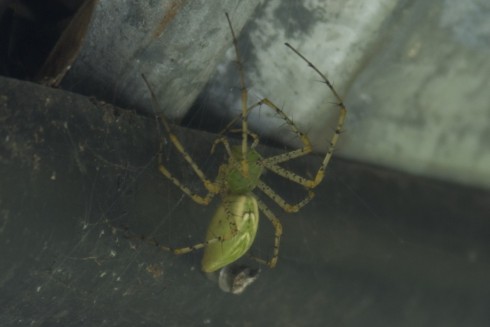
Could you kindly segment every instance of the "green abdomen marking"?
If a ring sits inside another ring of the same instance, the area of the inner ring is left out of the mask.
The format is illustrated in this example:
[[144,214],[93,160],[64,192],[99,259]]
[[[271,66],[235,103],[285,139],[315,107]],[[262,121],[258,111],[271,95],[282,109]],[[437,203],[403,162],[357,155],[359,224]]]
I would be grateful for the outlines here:
[[254,241],[258,226],[259,211],[256,199],[251,193],[243,195],[229,195],[225,196],[215,212],[207,231],[206,238],[207,242],[220,238],[223,240],[209,244],[205,247],[204,254],[202,261],[202,270],[205,272],[213,272],[235,261],[244,255],[249,249]]

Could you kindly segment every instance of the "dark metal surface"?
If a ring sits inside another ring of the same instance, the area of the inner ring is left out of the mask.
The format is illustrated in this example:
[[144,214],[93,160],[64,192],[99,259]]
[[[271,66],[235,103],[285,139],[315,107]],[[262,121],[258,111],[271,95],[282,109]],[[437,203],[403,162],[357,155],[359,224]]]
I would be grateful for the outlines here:
[[[185,245],[200,242],[215,206],[203,207],[192,202],[158,173],[155,157],[160,147],[161,138],[154,117],[143,117],[79,96],[19,81],[0,78],[0,308],[0,325],[63,326],[105,325],[110,326],[179,326],[188,325],[245,326],[255,325],[289,326],[487,326],[490,320],[490,257],[490,197],[489,193],[365,166],[336,158],[328,168],[327,177],[317,190],[317,197],[298,214],[286,214],[270,203],[271,208],[284,223],[284,235],[277,268],[270,270],[263,267],[258,280],[239,296],[224,293],[199,272],[200,252],[178,257],[160,251],[142,241],[125,238],[119,226],[127,226],[135,235],[143,234],[174,245]],[[200,165],[211,175],[221,158],[209,159],[209,149],[214,135],[177,128],[179,136]],[[197,180],[168,143],[164,147],[166,164],[186,183],[198,187]],[[263,218],[253,252],[265,256],[271,254],[272,226]],[[288,183],[265,176],[272,187],[293,198],[296,192]],[[319,161],[315,155],[294,167],[307,173]],[[279,150],[260,148],[265,155]]]

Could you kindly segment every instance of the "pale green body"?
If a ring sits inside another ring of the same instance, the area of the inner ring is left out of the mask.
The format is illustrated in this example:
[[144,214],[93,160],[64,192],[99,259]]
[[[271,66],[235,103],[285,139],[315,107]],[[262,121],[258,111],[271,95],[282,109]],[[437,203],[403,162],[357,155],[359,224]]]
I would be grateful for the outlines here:
[[255,197],[251,192],[257,185],[263,169],[259,164],[261,157],[254,149],[249,148],[247,154],[247,160],[249,168],[248,175],[244,176],[241,164],[242,153],[240,146],[231,147],[233,158],[220,167],[218,179],[223,184],[224,188],[221,201],[209,225],[206,237],[206,242],[220,238],[218,242],[210,243],[205,247],[202,262],[202,271],[207,272],[213,272],[237,260],[247,252],[253,243],[258,228],[259,212],[257,201]]
[[[220,236],[224,241],[217,242],[209,244],[205,249],[202,261],[202,270],[205,272],[213,272],[235,261],[244,255],[249,249],[254,241],[258,226],[259,214],[257,202],[253,195],[251,193],[244,195],[231,195],[225,196],[216,211],[208,228],[206,239],[208,241]],[[232,226],[236,226],[236,231],[234,236]]]

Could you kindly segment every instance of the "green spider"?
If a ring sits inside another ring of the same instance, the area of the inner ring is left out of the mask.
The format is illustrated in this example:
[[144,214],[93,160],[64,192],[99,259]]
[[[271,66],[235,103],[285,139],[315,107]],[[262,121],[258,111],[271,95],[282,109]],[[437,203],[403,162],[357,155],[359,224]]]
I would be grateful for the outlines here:
[[[236,261],[248,251],[253,243],[258,229],[259,211],[263,212],[275,229],[273,254],[270,260],[253,258],[273,268],[277,264],[282,227],[279,220],[265,204],[252,193],[257,188],[287,212],[297,212],[313,198],[314,194],[312,190],[323,180],[326,168],[331,158],[343,127],[347,111],[340,97],[324,74],[319,71],[313,64],[288,43],[284,44],[299,56],[318,74],[333,93],[338,102],[339,114],[337,125],[328,150],[318,170],[312,179],[305,178],[278,165],[287,161],[312,153],[312,145],[307,136],[300,131],[286,114],[266,97],[248,108],[248,93],[244,80],[243,68],[240,58],[235,34],[229,17],[226,13],[233,40],[242,91],[241,96],[242,110],[240,116],[230,122],[220,134],[211,147],[212,154],[218,144],[223,144],[229,159],[221,165],[214,181],[207,178],[203,172],[187,152],[181,142],[173,132],[165,116],[160,113],[159,118],[170,141],[202,182],[207,191],[206,195],[200,195],[193,192],[170,173],[164,165],[160,155],[159,160],[159,171],[184,193],[197,203],[207,206],[218,193],[221,197],[221,201],[209,225],[204,242],[181,248],[174,248],[158,245],[161,249],[178,254],[188,253],[203,248],[202,271],[213,272]],[[302,148],[266,158],[262,157],[255,148],[259,142],[259,137],[248,129],[248,115],[253,109],[263,105],[269,107],[285,121],[291,130],[301,140]],[[294,204],[288,203],[260,179],[266,169],[294,183],[304,186],[308,191],[304,199]],[[230,145],[225,133],[241,133],[241,145]],[[231,127],[240,119],[242,128],[236,129]],[[145,79],[154,100],[154,95],[149,84]]]

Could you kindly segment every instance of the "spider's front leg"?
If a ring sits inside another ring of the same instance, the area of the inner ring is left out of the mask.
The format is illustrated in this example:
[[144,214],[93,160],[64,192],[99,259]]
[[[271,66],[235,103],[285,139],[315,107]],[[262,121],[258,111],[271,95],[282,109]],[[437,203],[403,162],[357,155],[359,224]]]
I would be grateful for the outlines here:
[[[159,171],[183,192],[190,197],[197,203],[203,205],[208,205],[216,194],[220,192],[221,189],[219,181],[214,181],[209,180],[185,149],[177,136],[173,131],[164,114],[160,113],[158,116],[159,120],[165,131],[170,141],[176,149],[183,157],[201,181],[206,189],[207,190],[207,194],[203,196],[197,194],[191,191],[188,187],[184,185],[174,176],[170,172],[163,164],[161,150],[158,156],[159,166]],[[159,107],[155,95],[148,81],[143,74],[142,77],[148,88],[151,94],[152,101],[155,107]]]
[[270,187],[265,183],[259,180],[257,187],[263,192],[285,211],[289,213],[293,213],[297,212],[308,203],[312,200],[315,194],[311,189],[307,189],[307,194],[304,199],[294,204],[290,204],[285,200]]
[[182,184],[179,180],[170,173],[163,164],[159,163],[159,171],[176,186],[184,193],[187,195],[195,202],[202,205],[208,205],[214,197],[219,191],[219,186],[218,188],[217,183],[209,181],[204,175],[200,178],[206,188],[208,192],[203,196],[195,193],[186,186]]
[[323,179],[325,175],[325,170],[330,160],[343,128],[347,111],[342,99],[326,76],[311,62],[297,50],[288,43],[284,44],[303,60],[312,69],[319,75],[330,90],[337,101],[337,105],[339,108],[339,114],[335,130],[324,158],[320,166],[315,175],[312,179],[307,179],[281,167],[278,164],[304,155],[312,151],[311,144],[306,135],[299,131],[295,125],[285,114],[282,110],[266,99],[265,104],[275,110],[287,122],[290,127],[298,136],[303,143],[303,148],[281,155],[275,156],[270,158],[264,159],[264,166],[279,175],[304,186],[310,189],[316,187]]

